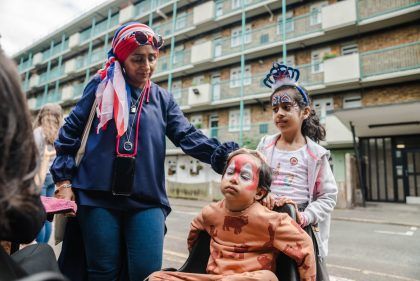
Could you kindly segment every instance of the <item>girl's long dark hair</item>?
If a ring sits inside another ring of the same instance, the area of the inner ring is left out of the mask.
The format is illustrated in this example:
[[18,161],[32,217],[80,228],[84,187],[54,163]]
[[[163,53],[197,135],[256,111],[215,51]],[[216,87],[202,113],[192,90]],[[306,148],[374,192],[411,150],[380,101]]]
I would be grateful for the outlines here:
[[37,170],[38,152],[34,141],[30,116],[25,97],[21,87],[20,78],[15,63],[4,55],[0,46],[0,151],[0,220],[3,228],[7,229],[9,222],[6,215],[8,210],[15,209],[38,210],[38,207],[29,202],[28,197],[37,194],[33,178]]
[[[318,142],[325,139],[326,133],[325,128],[321,124],[319,118],[316,114],[315,110],[311,107],[309,117],[304,120],[301,128],[301,132],[304,136],[308,137],[314,141]],[[271,94],[270,99],[270,104],[272,99],[273,95],[282,90],[293,89],[294,93],[292,97],[297,104],[300,109],[302,110],[307,106],[302,96],[298,90],[293,86],[285,85],[278,88]],[[310,105],[313,104],[308,94],[308,100]],[[300,86],[307,94],[307,90]]]

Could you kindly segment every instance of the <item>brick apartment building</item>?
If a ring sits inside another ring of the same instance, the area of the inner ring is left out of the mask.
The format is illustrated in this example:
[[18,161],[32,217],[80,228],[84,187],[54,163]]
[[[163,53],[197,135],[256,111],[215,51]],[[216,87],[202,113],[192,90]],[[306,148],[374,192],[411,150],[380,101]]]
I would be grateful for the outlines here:
[[[18,64],[30,107],[34,112],[47,102],[60,103],[68,112],[82,94],[83,86],[103,64],[113,33],[119,24],[134,20],[150,24],[167,41],[161,52],[153,79],[164,87],[169,87],[188,119],[209,136],[218,138],[222,141],[240,139],[240,99],[244,101],[242,144],[254,148],[262,136],[277,132],[271,121],[271,111],[268,99],[270,92],[261,82],[273,61],[282,61],[282,31],[281,0],[225,0],[204,1],[172,0],[118,1],[107,2],[86,13],[16,54],[14,58]],[[331,163],[344,202],[353,196],[357,173],[350,154],[354,154],[352,123],[359,150],[361,186],[366,199],[371,201],[410,202],[420,201],[420,3],[416,0],[377,0],[309,1],[287,0],[286,26],[287,63],[298,67],[301,72],[300,82],[309,90],[314,106],[327,130],[327,140],[323,144],[332,151]],[[186,156],[168,140],[167,145],[166,172],[169,192],[192,196],[214,197],[217,191],[212,183],[220,178],[208,166]],[[241,13],[244,7],[246,16],[245,33],[242,38]],[[241,79],[241,54],[245,56],[244,79]]]

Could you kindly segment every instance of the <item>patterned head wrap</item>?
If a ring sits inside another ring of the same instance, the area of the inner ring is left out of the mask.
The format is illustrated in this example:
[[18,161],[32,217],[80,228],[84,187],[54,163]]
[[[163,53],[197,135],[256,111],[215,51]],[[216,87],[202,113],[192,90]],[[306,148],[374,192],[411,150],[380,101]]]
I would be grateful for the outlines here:
[[96,98],[98,102],[97,111],[97,115],[99,119],[99,123],[97,129],[97,134],[101,128],[105,129],[108,121],[114,118],[118,137],[122,136],[127,131],[129,116],[129,97],[127,97],[126,82],[123,74],[121,65],[133,51],[142,45],[150,45],[155,48],[157,52],[161,45],[157,47],[153,44],[153,40],[149,40],[141,45],[136,38],[136,34],[140,32],[147,35],[146,38],[160,37],[147,25],[135,22],[131,22],[123,25],[116,31],[112,40],[112,47],[108,54],[108,58],[104,68],[98,71],[101,79],[96,91]]

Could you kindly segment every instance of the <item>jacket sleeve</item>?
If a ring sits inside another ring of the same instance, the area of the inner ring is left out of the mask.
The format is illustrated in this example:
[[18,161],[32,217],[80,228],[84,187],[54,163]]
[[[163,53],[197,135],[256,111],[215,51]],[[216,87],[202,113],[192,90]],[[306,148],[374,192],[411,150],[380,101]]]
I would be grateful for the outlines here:
[[96,96],[95,95],[96,89],[99,82],[99,76],[94,76],[87,85],[84,90],[82,97],[65,120],[65,123],[59,131],[58,139],[54,143],[57,155],[50,169],[54,182],[66,180],[71,180],[76,169],[75,156],[81,144],[81,138]]
[[7,228],[4,224],[0,224],[1,241],[3,240],[20,243],[29,243],[34,240],[43,226],[46,219],[46,214],[39,195],[29,195],[24,199],[22,206],[18,208],[13,206],[7,207],[6,215],[8,223]]
[[201,231],[205,231],[204,220],[203,210],[195,217],[191,223],[190,227],[190,231],[187,239],[188,249],[190,251],[198,238],[199,234]]
[[303,215],[305,218],[305,225],[311,224],[315,224],[319,222],[324,220],[333,210],[336,204],[338,191],[336,182],[328,161],[328,156],[326,155],[321,158],[321,162],[320,167],[315,184],[314,191],[314,199],[307,207],[303,213]]
[[167,113],[167,123],[166,134],[171,141],[178,147],[180,147],[187,154],[205,163],[211,164],[212,168],[218,173],[221,174],[225,165],[229,153],[239,148],[238,144],[234,142],[227,142],[222,144],[215,138],[209,138],[202,133],[201,131],[196,129],[186,118],[174,100],[172,95],[170,95]]
[[296,262],[301,280],[315,280],[316,270],[315,255],[312,241],[309,235],[293,220],[286,214],[279,214],[280,218],[275,230],[273,245],[276,249],[282,252],[291,258]]

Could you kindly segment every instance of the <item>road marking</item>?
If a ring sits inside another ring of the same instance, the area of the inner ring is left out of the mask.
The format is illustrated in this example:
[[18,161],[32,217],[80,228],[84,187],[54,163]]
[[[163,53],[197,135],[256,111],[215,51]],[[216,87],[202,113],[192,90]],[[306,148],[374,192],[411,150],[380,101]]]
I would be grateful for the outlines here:
[[330,277],[330,281],[354,281],[356,280],[341,277],[333,276],[328,276]]
[[413,236],[415,231],[417,230],[417,227],[410,227],[410,230],[409,230],[405,232],[400,232],[386,231],[378,230],[374,230],[375,233],[387,234],[394,235],[409,236]]
[[183,211],[175,210],[173,211],[172,212],[172,213],[185,214],[194,216],[198,215],[199,212],[195,212]]
[[189,255],[178,252],[168,250],[164,250],[163,253],[164,254],[165,254],[178,257],[185,259],[189,258],[188,257],[188,256]]
[[379,272],[378,272],[356,268],[344,266],[326,263],[328,267],[333,267],[337,268],[342,269],[359,272],[366,275],[374,275],[391,278],[391,280],[395,280],[414,281],[420,281],[419,279],[414,279],[402,276],[401,276],[390,274]]

